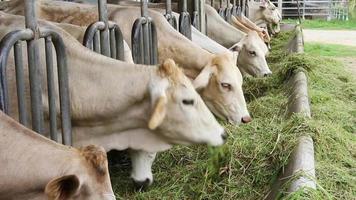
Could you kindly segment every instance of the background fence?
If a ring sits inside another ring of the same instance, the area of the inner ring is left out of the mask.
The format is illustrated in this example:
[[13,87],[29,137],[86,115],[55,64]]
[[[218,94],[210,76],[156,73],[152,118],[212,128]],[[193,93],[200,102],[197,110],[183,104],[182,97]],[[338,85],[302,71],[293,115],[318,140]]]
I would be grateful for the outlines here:
[[[299,16],[303,19],[308,19],[323,18],[329,20],[335,19],[342,20],[349,20],[349,10],[348,6],[349,4],[348,0],[286,0],[288,1],[280,0],[275,0],[270,2],[274,3],[278,7],[281,13],[283,18],[295,18]],[[299,7],[299,12],[297,11]]]

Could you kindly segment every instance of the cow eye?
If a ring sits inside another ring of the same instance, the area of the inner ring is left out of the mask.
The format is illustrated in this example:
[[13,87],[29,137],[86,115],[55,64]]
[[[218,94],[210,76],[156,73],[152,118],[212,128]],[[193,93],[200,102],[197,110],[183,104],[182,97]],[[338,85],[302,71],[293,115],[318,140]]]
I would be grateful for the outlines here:
[[183,102],[182,103],[185,105],[194,105],[194,100],[192,99],[185,99],[181,101]]
[[254,51],[249,51],[249,54],[253,56],[256,56],[256,52]]
[[274,7],[272,7],[271,10],[273,11],[277,8]]
[[227,83],[221,83],[221,87],[226,90],[231,91],[232,88],[231,84]]

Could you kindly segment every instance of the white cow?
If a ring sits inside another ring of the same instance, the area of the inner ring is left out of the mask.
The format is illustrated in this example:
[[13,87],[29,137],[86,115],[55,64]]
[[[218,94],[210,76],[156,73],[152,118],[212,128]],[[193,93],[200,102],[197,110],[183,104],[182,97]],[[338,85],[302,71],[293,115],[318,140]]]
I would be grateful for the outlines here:
[[93,145],[88,146],[78,149],[61,145],[50,140],[26,128],[1,112],[0,113],[0,134],[1,138],[0,143],[0,199],[13,200],[21,200],[19,199],[34,200],[64,200],[68,199],[79,200],[115,200],[115,196],[112,189],[109,174],[107,158],[104,149]]
[[[230,52],[225,52],[224,54],[216,55],[209,53],[187,39],[171,27],[166,20],[160,13],[149,10],[149,14],[156,22],[158,38],[159,61],[162,62],[168,58],[172,58],[180,67],[184,68],[184,73],[189,77],[194,79],[194,85],[198,87],[203,98],[214,113],[223,119],[226,119],[233,123],[238,123],[246,121],[243,118],[250,120],[242,90],[242,81],[241,74],[236,67],[236,57]],[[97,17],[97,7],[90,5],[80,4],[67,2],[45,1],[40,1],[36,3],[38,16],[47,20],[58,22],[65,22],[78,25],[87,25],[95,21]],[[127,7],[108,5],[109,15],[109,19],[119,24],[123,32],[124,39],[131,42],[131,32],[133,21],[140,16],[140,9],[132,7]],[[7,8],[7,12],[19,14],[23,14],[23,2],[17,2],[15,1],[13,5]]]
[[249,19],[250,19],[258,25],[263,26],[267,25],[270,29],[272,32],[272,34],[278,33],[280,30],[280,23],[282,19],[281,15],[279,11],[275,5],[268,0],[263,0],[262,2],[258,2],[252,1],[249,2]]
[[[166,60],[161,66],[148,66],[131,64],[111,59],[95,53],[84,47],[67,33],[57,27],[41,21],[42,26],[48,26],[59,31],[65,41],[68,60],[69,85],[74,141],[74,145],[96,144],[102,146],[108,151],[112,149],[131,149],[153,153],[168,149],[174,144],[184,144],[203,143],[215,146],[222,145],[226,137],[224,130],[217,122],[200,97],[189,80],[179,69],[172,60]],[[0,13],[0,38],[10,31],[24,26],[24,17]],[[17,115],[17,103],[14,74],[14,68],[9,66],[8,71],[11,111],[12,117]],[[142,183],[147,179],[152,183],[152,172],[142,177],[132,173],[134,180]],[[41,63],[45,61],[41,52]],[[43,97],[45,105],[47,98]],[[132,167],[137,167],[135,162]],[[14,65],[10,61],[10,66]],[[48,115],[48,109],[45,114]]]
[[[232,26],[222,19],[215,9],[207,4],[205,8],[208,18],[207,22],[208,32],[208,36],[224,46],[229,46],[231,50],[238,51],[239,53],[238,65],[242,73],[250,74],[250,75],[259,77],[266,76],[272,73],[269,68],[266,59],[269,51],[263,40],[258,36],[257,32],[252,31],[246,34]],[[221,34],[221,30],[224,30],[224,34]]]

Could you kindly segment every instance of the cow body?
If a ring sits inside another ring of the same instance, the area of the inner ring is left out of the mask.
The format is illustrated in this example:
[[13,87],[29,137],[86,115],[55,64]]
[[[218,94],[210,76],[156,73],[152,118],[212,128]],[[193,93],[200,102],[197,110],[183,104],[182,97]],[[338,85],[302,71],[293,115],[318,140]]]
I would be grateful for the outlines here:
[[[174,62],[170,60],[159,66],[147,66],[130,64],[102,56],[91,51],[83,46],[63,30],[44,22],[40,21],[41,25],[50,27],[56,30],[62,35],[66,48],[68,63],[69,87],[74,140],[74,145],[81,145],[92,143],[103,146],[106,150],[115,149],[122,150],[128,148],[150,152],[162,151],[170,148],[172,144],[181,144],[204,143],[214,145],[221,145],[224,141],[223,129],[217,122],[195,90],[188,78],[176,67]],[[23,17],[0,13],[0,38],[10,31],[24,27],[24,21]],[[8,73],[8,77],[11,102],[11,112],[13,116],[17,116],[14,72],[12,59],[10,54]],[[41,48],[41,64],[45,63],[43,48]],[[46,104],[45,97],[43,103]]]
[[[104,200],[114,200],[115,198],[111,186],[108,169],[108,165],[105,152],[102,148],[91,146],[79,149],[64,146],[49,140],[35,133],[21,125],[0,111],[0,164],[1,168],[0,175],[0,199],[14,200],[21,199],[47,199],[52,200],[61,195],[71,199]],[[60,178],[68,186],[55,191],[56,187],[60,186]],[[79,198],[73,198],[73,196],[81,194]],[[79,192],[87,190],[89,193]]]

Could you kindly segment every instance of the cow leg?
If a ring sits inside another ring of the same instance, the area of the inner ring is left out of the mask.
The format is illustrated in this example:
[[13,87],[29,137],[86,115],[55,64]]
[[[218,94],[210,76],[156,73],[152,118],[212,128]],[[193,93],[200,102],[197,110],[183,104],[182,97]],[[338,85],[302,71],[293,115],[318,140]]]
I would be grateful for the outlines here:
[[148,186],[153,183],[153,176],[151,167],[156,156],[156,153],[149,152],[138,150],[140,151],[133,150],[131,152],[130,150],[130,155],[132,164],[132,168],[131,177],[135,183],[138,189],[146,188]]

